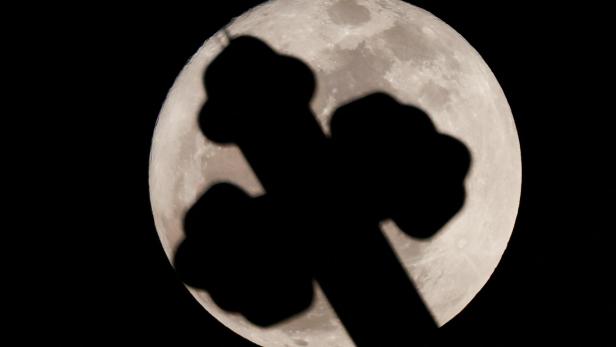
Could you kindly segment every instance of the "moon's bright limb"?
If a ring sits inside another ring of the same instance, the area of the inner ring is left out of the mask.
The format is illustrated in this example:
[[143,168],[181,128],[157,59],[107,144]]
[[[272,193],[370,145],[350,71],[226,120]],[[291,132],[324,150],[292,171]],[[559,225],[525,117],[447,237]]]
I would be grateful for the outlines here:
[[[253,9],[235,20],[227,29],[234,36],[246,34],[258,37],[280,52],[300,58],[310,66],[317,75],[318,88],[311,106],[326,132],[330,115],[339,105],[374,91],[386,91],[402,102],[417,106],[427,111],[439,131],[460,139],[471,151],[473,162],[465,184],[467,196],[464,208],[432,239],[425,241],[414,240],[401,233],[393,223],[383,223],[383,229],[439,325],[443,325],[462,310],[486,283],[499,261],[507,245],[517,213],[521,186],[521,163],[519,143],[513,118],[505,96],[488,66],[466,40],[446,24],[426,11],[397,0],[273,0]],[[168,257],[172,260],[177,246],[183,237],[182,223],[185,212],[211,184],[221,181],[233,182],[254,195],[262,193],[262,188],[237,148],[219,146],[204,138],[197,125],[197,115],[206,98],[201,76],[209,63],[223,48],[225,37],[220,33],[207,40],[178,76],[161,110],[152,143],[149,180],[151,200],[156,227]],[[189,288],[197,300],[215,317],[234,331],[258,344],[268,346],[352,346],[352,343],[320,290],[312,309],[276,326],[267,329],[254,326],[239,315],[227,313],[216,306],[205,291]]]

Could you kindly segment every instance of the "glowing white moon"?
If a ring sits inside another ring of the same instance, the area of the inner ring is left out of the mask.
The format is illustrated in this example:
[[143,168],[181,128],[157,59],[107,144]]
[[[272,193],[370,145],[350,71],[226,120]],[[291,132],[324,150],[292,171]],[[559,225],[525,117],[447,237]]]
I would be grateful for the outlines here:
[[[513,118],[505,96],[490,69],[469,43],[449,26],[426,11],[396,0],[274,0],[253,9],[235,20],[227,29],[234,36],[246,34],[261,38],[279,52],[297,57],[308,63],[317,75],[318,88],[311,105],[326,132],[330,115],[340,105],[376,90],[388,92],[402,102],[418,106],[427,111],[439,131],[457,137],[469,147],[473,160],[471,170],[466,180],[467,199],[463,208],[434,238],[426,241],[415,240],[401,233],[393,223],[383,223],[383,229],[439,325],[443,325],[462,310],[486,283],[499,261],[507,245],[517,213],[521,186],[521,162],[518,138]],[[254,196],[264,192],[237,147],[217,145],[204,138],[197,125],[198,113],[206,98],[202,82],[203,70],[222,49],[226,38],[219,33],[206,41],[181,72],[170,91],[160,113],[152,144],[149,177],[151,201],[156,227],[167,255],[171,260],[183,234],[182,222],[185,212],[211,184],[221,181],[233,182]],[[353,345],[316,283],[317,297],[313,307],[306,312],[276,326],[265,329],[252,325],[241,316],[223,311],[216,306],[205,291],[189,288],[197,300],[215,317],[234,331],[258,344],[266,346],[347,346]]]

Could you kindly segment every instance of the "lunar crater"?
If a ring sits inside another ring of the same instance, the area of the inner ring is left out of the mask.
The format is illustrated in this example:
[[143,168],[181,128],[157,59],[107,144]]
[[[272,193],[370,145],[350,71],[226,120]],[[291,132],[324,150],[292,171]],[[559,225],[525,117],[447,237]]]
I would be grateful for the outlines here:
[[361,5],[355,0],[338,0],[340,1],[335,1],[333,5],[330,5],[327,11],[329,17],[332,22],[338,25],[351,25],[355,26],[363,24],[370,21],[371,17],[370,11],[365,6]]

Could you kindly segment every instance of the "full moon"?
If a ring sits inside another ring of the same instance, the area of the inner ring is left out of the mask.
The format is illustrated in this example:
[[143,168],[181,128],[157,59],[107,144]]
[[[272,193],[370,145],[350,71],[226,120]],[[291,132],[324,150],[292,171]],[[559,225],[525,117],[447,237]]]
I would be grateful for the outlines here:
[[[426,111],[439,131],[462,141],[471,150],[472,162],[465,184],[467,195],[463,208],[432,239],[416,240],[402,233],[393,222],[384,222],[381,227],[438,325],[441,326],[458,314],[473,298],[489,279],[507,246],[517,214],[521,187],[521,156],[515,123],[505,96],[489,67],[465,39],[448,25],[426,11],[398,0],[273,0],[254,8],[234,20],[226,29],[231,36],[250,35],[262,39],[278,52],[302,59],[316,73],[317,87],[311,106],[325,133],[329,133],[329,119],[337,107],[376,91],[388,93],[403,103],[416,106]],[[202,82],[203,73],[209,64],[225,47],[228,37],[220,31],[205,42],[180,73],[168,94],[158,118],[151,147],[149,175],[150,197],[156,228],[167,256],[172,261],[177,247],[183,238],[183,219],[186,212],[211,185],[222,181],[234,183],[253,196],[266,193],[237,147],[219,145],[206,139],[197,125],[198,114],[207,97]],[[262,346],[354,346],[320,288],[314,283],[316,295],[313,305],[306,311],[270,328],[257,327],[238,314],[229,313],[216,306],[206,291],[188,287],[189,291],[207,311],[236,333]]]

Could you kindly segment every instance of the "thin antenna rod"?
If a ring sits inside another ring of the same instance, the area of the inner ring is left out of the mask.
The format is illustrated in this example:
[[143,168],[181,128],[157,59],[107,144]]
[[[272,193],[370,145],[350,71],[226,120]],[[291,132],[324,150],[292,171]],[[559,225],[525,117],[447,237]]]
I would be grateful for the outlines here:
[[230,41],[232,40],[232,36],[228,30],[227,27],[224,27],[223,30],[223,32],[227,40]]
[[235,21],[236,17],[232,18],[228,25],[224,26],[222,30],[223,35],[227,42],[223,42],[223,45],[226,46],[233,40],[233,37],[228,29],[233,23]]

